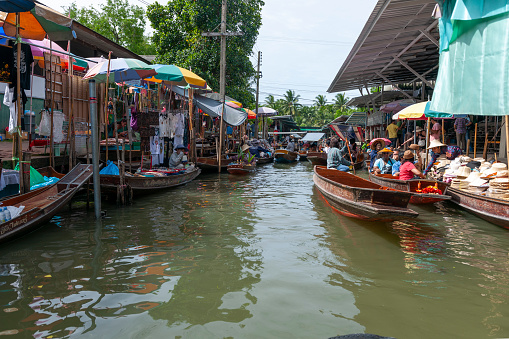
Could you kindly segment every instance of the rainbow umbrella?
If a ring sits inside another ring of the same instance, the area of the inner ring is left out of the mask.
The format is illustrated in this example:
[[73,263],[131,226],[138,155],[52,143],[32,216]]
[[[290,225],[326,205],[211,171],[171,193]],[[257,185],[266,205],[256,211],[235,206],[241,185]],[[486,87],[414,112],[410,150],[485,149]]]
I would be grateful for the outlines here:
[[189,85],[194,88],[199,88],[206,89],[207,85],[206,81],[194,73],[186,69],[173,65],[167,65],[158,64],[150,66],[158,73],[151,77],[147,77],[145,80],[153,82],[161,82],[163,81],[172,85],[184,86]]
[[257,116],[255,112],[247,108],[241,108],[240,110],[245,112],[248,113],[248,119],[256,119]]
[[[138,80],[153,76],[157,73],[151,66],[139,60],[130,58],[119,58],[115,59],[111,59],[110,66],[110,82],[121,82],[133,80]],[[107,77],[108,69],[108,60],[100,62],[91,68],[82,79],[90,79],[94,78],[96,81],[105,82]]]

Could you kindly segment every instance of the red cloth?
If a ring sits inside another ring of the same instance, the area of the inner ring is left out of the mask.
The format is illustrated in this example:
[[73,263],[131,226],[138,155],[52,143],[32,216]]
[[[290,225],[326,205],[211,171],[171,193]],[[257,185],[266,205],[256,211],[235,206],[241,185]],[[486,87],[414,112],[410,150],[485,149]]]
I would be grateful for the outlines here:
[[407,161],[400,166],[400,170],[399,179],[402,180],[408,180],[413,179],[414,175],[413,171],[411,170],[416,168],[412,162],[411,161]]
[[49,139],[35,139],[30,143],[30,147],[39,146],[45,146],[49,145],[50,141]]

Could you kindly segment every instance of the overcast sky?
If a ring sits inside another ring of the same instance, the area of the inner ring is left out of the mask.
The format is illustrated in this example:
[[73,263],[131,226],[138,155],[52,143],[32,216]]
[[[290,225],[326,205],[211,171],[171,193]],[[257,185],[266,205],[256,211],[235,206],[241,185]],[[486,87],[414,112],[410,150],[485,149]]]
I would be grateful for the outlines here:
[[[281,0],[266,0],[262,13],[262,25],[258,39],[253,52],[252,62],[255,66],[258,51],[262,51],[262,62],[261,69],[263,76],[260,82],[260,102],[263,102],[268,94],[272,94],[279,99],[289,88],[301,96],[301,103],[309,105],[317,95],[324,94],[330,103],[336,94],[325,93],[343,63],[376,4],[377,0],[365,0],[347,1],[327,0],[320,2],[305,0],[295,0],[290,2]],[[61,6],[68,6],[70,0],[40,0],[56,10],[62,11]],[[133,4],[144,7],[149,3],[154,3],[154,0],[128,0]],[[98,6],[106,1],[98,0],[87,2],[77,1],[78,5],[84,4]],[[352,97],[360,95],[355,92],[348,92],[347,96]]]

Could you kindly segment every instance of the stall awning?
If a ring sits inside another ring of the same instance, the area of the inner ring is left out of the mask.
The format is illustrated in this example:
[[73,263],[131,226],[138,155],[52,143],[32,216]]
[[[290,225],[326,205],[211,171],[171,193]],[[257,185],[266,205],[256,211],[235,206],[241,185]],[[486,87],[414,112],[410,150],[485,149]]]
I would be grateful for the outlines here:
[[317,141],[321,139],[325,134],[326,133],[307,133],[302,139],[302,141],[316,142]]
[[[193,101],[196,106],[202,110],[207,114],[212,117],[217,117],[221,116],[222,106],[221,102],[205,97],[198,94],[194,94]],[[229,125],[238,126],[244,123],[248,116],[248,113],[236,109],[226,105],[223,107],[225,108],[224,121]],[[188,97],[188,91],[184,91],[184,89],[180,87],[176,86],[172,86],[172,90],[178,94],[182,96]]]

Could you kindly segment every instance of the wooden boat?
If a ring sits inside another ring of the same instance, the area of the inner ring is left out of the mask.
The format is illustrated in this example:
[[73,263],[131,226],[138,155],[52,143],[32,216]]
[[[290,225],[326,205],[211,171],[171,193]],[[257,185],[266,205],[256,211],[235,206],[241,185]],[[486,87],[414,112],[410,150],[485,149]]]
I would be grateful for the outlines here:
[[331,207],[341,214],[346,216],[369,221],[389,221],[405,219],[417,217],[419,213],[407,208],[412,193],[395,190],[384,187],[349,173],[327,168],[320,166],[315,166],[313,179],[315,185]]
[[323,152],[312,152],[308,151],[307,154],[307,160],[314,166],[318,165],[321,166],[326,166],[327,164],[327,153]]
[[307,159],[307,151],[299,151],[298,153],[299,157],[299,161],[306,161]]
[[[137,175],[124,177],[125,183],[126,185],[130,186],[134,194],[147,194],[185,184],[195,179],[201,172],[201,168],[195,168],[191,171],[180,174],[161,176],[145,176]],[[120,183],[120,177],[117,175],[100,175],[100,180],[101,188],[105,193],[112,194],[117,194],[117,187]]]
[[291,163],[296,161],[298,153],[297,152],[293,152],[285,149],[279,149],[274,152],[275,162],[278,163]]
[[245,175],[254,172],[256,167],[256,163],[247,165],[247,164],[232,163],[227,166],[227,170],[230,174],[241,175]]
[[48,177],[55,177],[61,179],[65,176],[64,174],[57,172],[52,166],[49,166],[45,167],[37,169],[38,172],[42,175]]
[[472,213],[487,221],[504,228],[509,229],[509,201],[501,199],[493,198],[448,186],[445,193],[450,196],[452,202]]
[[258,165],[264,164],[271,163],[274,161],[274,157],[272,156],[270,157],[264,157],[256,158],[257,162],[257,166]]
[[67,204],[82,185],[92,176],[93,170],[92,165],[88,165],[80,164],[75,167],[57,183],[20,195],[2,201],[0,207],[9,206],[19,207],[25,206],[20,215],[0,225],[0,242],[4,242],[36,229],[48,221],[63,207]]
[[[388,174],[381,174],[375,175],[371,173],[369,175],[371,181],[379,185],[388,187],[394,189],[413,193],[410,199],[410,204],[433,204],[433,203],[445,200],[450,200],[451,196],[445,195],[446,188],[449,186],[445,183],[432,180],[419,179],[405,180],[399,180],[399,178]],[[428,186],[437,186],[444,194],[440,195],[436,194],[430,194],[418,193],[419,181],[422,189]]]
[[[211,157],[198,157],[196,162],[197,166],[205,172],[213,172],[213,171],[217,172],[218,170],[218,163],[216,155]],[[221,171],[225,171],[227,170],[227,166],[231,161],[231,159],[227,159],[224,155],[221,160]]]
[[355,160],[358,160],[354,163],[353,167],[355,170],[359,170],[363,168],[365,163],[364,158],[364,154],[361,153],[357,159]]

